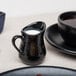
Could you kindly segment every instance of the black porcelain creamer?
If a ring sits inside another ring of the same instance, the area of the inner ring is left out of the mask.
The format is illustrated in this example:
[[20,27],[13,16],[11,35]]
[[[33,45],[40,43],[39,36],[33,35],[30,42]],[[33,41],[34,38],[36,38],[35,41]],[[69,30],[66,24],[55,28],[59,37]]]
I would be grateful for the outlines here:
[[[19,52],[19,56],[23,62],[27,64],[34,65],[40,64],[43,60],[45,56],[46,52],[45,46],[44,43],[44,37],[43,39],[44,35],[43,37],[45,30],[46,26],[44,22],[39,22],[41,21],[37,22],[36,22],[29,25],[23,28],[21,32],[23,34],[21,35],[23,36],[17,35],[13,37],[12,42],[14,46],[17,50]],[[18,37],[19,38],[22,40],[20,47],[21,48],[17,48],[16,43],[15,45],[15,41]],[[31,32],[28,32],[29,31]],[[38,31],[40,32],[37,32]]]

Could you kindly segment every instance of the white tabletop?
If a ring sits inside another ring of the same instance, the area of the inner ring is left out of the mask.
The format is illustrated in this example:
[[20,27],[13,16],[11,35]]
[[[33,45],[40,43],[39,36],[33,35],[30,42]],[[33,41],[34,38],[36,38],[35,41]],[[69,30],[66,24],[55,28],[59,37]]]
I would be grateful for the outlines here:
[[[22,34],[20,32],[22,28],[31,23],[37,21],[44,21],[46,23],[47,27],[55,23],[57,23],[57,18],[59,14],[60,13],[51,13],[49,14],[50,13],[46,14],[36,15],[31,16],[27,17],[29,16],[17,17],[7,17],[5,22],[5,26],[2,34],[0,34],[0,73],[6,71],[13,69],[19,68],[22,67],[27,67],[28,65],[22,63],[19,57],[18,58],[18,53],[14,47],[13,46],[11,40],[14,35],[17,35]],[[49,43],[45,40],[46,49],[47,53],[45,59],[45,61],[41,64],[40,65],[56,66],[60,66],[65,67],[76,69],[76,58],[72,58],[72,57],[66,55],[59,52],[58,49],[55,48],[48,44]]]

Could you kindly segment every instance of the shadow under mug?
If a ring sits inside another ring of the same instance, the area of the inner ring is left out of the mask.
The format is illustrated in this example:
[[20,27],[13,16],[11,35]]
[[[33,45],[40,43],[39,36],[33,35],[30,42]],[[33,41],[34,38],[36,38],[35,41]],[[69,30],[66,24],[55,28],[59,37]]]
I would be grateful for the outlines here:
[[[45,31],[46,26],[44,22],[36,22],[34,23],[33,23],[23,28],[21,32],[23,34],[21,36],[19,35],[14,36],[12,40],[12,42],[14,46],[19,53],[19,57],[21,58],[24,63],[31,65],[35,65],[40,64],[43,60],[46,54],[46,48],[45,50],[44,40],[43,36]],[[18,49],[16,45],[15,42],[17,38],[20,38],[22,40],[20,45],[20,49],[19,47]],[[33,32],[33,35],[32,32],[28,33],[27,32],[27,31],[31,31],[32,30],[36,30],[40,32],[36,34],[35,33],[37,32]]]
[[58,20],[58,25],[59,31],[66,44],[73,46],[75,46],[76,48],[76,11],[67,11],[69,12],[65,12],[59,15]]
[[5,13],[0,11],[0,34],[3,30],[5,18]]

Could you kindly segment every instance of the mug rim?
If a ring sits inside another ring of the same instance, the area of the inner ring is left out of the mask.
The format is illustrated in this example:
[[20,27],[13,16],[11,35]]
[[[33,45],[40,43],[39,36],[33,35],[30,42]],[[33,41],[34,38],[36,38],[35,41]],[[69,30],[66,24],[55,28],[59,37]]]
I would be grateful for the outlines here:
[[[40,34],[41,33],[45,31],[46,27],[46,26],[45,22],[41,21],[35,21],[37,22],[33,22],[24,27],[21,31],[21,33],[31,36],[35,36]],[[40,26],[43,26],[43,29],[39,31],[41,32],[37,34],[36,35],[28,34],[25,32],[23,31],[27,28],[28,28],[33,25],[38,23],[41,22],[43,24]]]
[[70,25],[65,23],[65,21],[61,19],[63,14],[64,16],[69,13],[70,14],[71,12],[71,14],[75,13],[76,15],[76,11],[68,11],[66,12],[61,13],[58,17],[58,22],[62,24],[71,28],[76,29],[75,27],[71,26]]
[[1,11],[0,12],[0,16],[5,15],[5,13]]

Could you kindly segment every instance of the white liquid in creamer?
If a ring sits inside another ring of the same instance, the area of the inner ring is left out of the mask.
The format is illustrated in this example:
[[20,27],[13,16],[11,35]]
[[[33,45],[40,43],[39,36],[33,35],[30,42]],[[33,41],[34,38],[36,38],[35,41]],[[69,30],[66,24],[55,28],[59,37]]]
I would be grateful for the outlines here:
[[24,32],[30,35],[36,35],[40,33],[40,31],[36,30],[28,30]]

